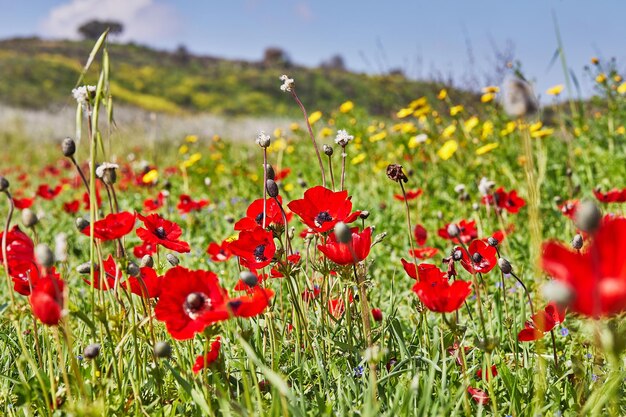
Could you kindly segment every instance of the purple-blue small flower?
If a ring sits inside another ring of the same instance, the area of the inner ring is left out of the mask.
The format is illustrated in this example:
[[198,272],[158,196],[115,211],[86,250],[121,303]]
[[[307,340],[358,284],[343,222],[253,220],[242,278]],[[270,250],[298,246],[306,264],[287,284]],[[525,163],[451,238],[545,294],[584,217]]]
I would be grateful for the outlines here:
[[569,335],[569,331],[566,327],[562,327],[560,331],[561,335],[564,336],[564,337]]

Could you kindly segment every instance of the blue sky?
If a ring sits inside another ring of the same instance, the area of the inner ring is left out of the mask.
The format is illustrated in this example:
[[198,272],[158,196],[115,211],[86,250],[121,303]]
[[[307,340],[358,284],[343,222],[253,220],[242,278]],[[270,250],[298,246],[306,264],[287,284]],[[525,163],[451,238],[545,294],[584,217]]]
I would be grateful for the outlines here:
[[26,1],[0,0],[3,12],[0,18],[0,38],[31,35],[65,38],[75,36],[75,29],[81,22],[94,17],[122,20],[127,29],[123,40],[131,39],[161,48],[172,49],[182,43],[193,52],[217,56],[258,60],[267,46],[279,46],[286,50],[297,64],[315,65],[335,54],[342,54],[348,67],[356,71],[378,72],[400,67],[409,76],[420,78],[451,75],[458,84],[472,77],[485,85],[485,74],[493,73],[494,45],[501,50],[508,50],[511,42],[515,57],[523,63],[524,72],[535,81],[538,92],[564,80],[560,63],[549,65],[557,46],[553,18],[553,12],[558,20],[570,68],[574,69],[587,93],[592,85],[584,76],[582,69],[593,55],[605,59],[616,57],[621,68],[626,68],[626,26],[623,22],[626,11],[626,0],[585,1],[581,0],[463,0],[413,1],[267,0],[177,0],[30,0]]

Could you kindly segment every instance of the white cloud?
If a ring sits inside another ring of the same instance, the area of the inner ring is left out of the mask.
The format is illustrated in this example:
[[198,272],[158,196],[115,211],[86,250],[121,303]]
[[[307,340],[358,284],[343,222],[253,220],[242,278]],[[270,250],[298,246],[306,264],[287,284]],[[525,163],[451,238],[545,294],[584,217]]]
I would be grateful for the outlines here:
[[180,18],[174,9],[164,4],[159,3],[155,0],[72,0],[51,9],[47,16],[42,20],[39,26],[42,35],[58,38],[79,38],[77,28],[90,19],[107,20],[112,20],[120,22],[124,25],[124,30],[120,40],[153,41],[159,38],[177,35],[182,26]]

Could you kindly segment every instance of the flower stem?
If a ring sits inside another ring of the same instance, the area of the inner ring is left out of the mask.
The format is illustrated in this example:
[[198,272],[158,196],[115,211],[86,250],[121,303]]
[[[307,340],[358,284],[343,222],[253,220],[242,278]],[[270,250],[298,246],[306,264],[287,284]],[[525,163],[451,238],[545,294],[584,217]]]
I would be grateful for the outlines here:
[[321,172],[322,178],[322,184],[325,188],[326,186],[325,171],[323,165],[320,152],[317,144],[313,134],[312,128],[309,122],[308,117],[306,110],[304,106],[298,97],[296,93],[295,88],[292,88],[291,91],[293,97],[303,113],[305,121],[309,134],[311,140],[313,144],[317,157]]

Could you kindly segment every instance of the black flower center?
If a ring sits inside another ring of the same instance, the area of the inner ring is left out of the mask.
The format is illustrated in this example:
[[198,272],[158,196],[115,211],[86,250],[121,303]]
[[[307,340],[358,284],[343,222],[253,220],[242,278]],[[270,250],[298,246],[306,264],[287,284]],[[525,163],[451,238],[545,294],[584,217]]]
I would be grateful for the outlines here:
[[477,252],[473,254],[472,258],[473,262],[477,264],[481,262],[483,258],[481,254]]
[[166,237],[166,233],[164,228],[160,226],[156,228],[154,232],[160,239],[164,239]]
[[263,213],[261,212],[255,217],[255,221],[258,225],[262,225],[263,217]]
[[315,218],[314,222],[317,227],[321,227],[325,222],[329,222],[333,220],[333,219],[327,211],[323,211],[318,214]]
[[211,299],[203,293],[199,292],[195,292],[187,295],[185,302],[183,306],[187,314],[191,319],[195,320],[206,309],[211,307]]
[[267,258],[264,254],[265,249],[265,245],[259,245],[254,249],[253,254],[257,262],[262,262],[267,260]]

